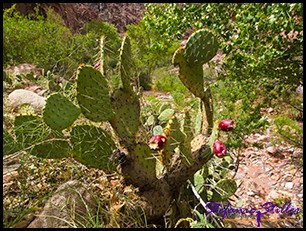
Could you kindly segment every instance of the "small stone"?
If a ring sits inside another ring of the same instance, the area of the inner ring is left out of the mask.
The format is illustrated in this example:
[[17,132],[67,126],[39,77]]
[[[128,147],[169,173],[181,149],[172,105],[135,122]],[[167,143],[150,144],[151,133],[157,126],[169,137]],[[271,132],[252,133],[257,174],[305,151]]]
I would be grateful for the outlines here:
[[267,109],[268,114],[269,113],[270,113],[274,111],[274,109],[270,107]]
[[248,190],[247,195],[251,196],[255,195],[255,193],[251,191],[249,191]]
[[293,182],[288,182],[285,184],[285,188],[287,188],[292,189],[293,187]]
[[293,178],[292,176],[286,176],[285,179],[285,181],[290,182],[292,182]]
[[276,181],[279,180],[280,176],[278,175],[273,175],[272,174],[271,179]]
[[300,198],[304,197],[303,196],[303,194],[298,194],[297,196]]
[[276,152],[276,148],[272,146],[271,146],[266,149],[268,153],[273,154],[277,153]]
[[279,193],[277,191],[273,190],[268,194],[268,198],[273,199],[278,198],[279,197]]

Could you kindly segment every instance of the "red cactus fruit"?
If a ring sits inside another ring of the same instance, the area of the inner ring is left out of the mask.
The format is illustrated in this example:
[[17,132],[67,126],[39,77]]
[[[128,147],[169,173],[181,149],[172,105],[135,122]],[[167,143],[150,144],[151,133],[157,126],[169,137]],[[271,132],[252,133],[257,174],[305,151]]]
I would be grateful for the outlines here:
[[180,46],[184,47],[186,44],[187,40],[185,40],[181,42]]
[[223,131],[230,131],[234,129],[234,121],[232,120],[224,120],[219,123],[218,128]]
[[166,144],[166,140],[167,140],[165,136],[160,135],[156,135],[154,136],[149,140],[148,144],[151,150],[158,150],[158,151],[164,148],[165,144]]
[[93,67],[96,69],[99,69],[101,64],[99,60]]
[[213,150],[217,157],[221,157],[220,158],[226,155],[226,148],[224,144],[222,142],[218,140],[217,139],[213,145]]

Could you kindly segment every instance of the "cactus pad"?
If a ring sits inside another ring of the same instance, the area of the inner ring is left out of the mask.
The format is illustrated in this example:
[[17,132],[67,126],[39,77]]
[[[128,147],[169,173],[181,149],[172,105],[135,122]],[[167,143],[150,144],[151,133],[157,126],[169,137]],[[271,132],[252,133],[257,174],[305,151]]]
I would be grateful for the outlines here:
[[46,104],[43,111],[43,118],[45,123],[52,129],[60,131],[70,126],[78,117],[80,113],[80,109],[76,106],[67,98],[58,93],[56,93],[49,96],[46,101]]
[[120,50],[120,63],[119,61],[121,79],[123,88],[124,90],[129,92],[132,91],[131,82],[132,70],[133,66],[133,62],[131,48],[130,40],[128,36],[127,35],[123,37],[122,44]]
[[135,147],[131,154],[131,157],[135,163],[135,171],[140,173],[139,174],[145,177],[150,181],[155,178],[156,178],[156,159],[151,155],[151,151],[148,145],[144,143],[140,143],[135,146]]
[[171,117],[171,118],[164,129],[164,134],[166,135],[167,139],[166,145],[163,150],[162,153],[162,161],[163,165],[167,166],[171,161],[171,159],[174,153],[174,149],[180,145],[183,141],[185,137],[181,130],[180,129],[180,124],[178,120],[175,115]]
[[63,140],[49,140],[42,143],[36,145],[31,149],[29,153],[40,158],[57,159],[67,157],[70,155],[69,149],[70,151],[70,147],[67,141]]
[[112,104],[114,113],[114,117],[109,121],[120,139],[124,145],[129,146],[131,145],[134,146],[136,133],[140,124],[140,119],[139,121],[140,113],[140,104],[138,98],[135,94],[131,94],[121,89],[115,91],[112,95]]
[[173,115],[175,111],[172,109],[165,109],[165,110],[161,112],[162,113],[158,116],[158,120],[162,123],[166,123],[169,119],[172,115],[173,117]]
[[105,78],[100,71],[97,70],[90,66],[83,66],[78,67],[77,76],[77,97],[81,111],[85,117],[95,122],[100,122],[109,120],[113,116],[113,112],[112,112],[107,82]]
[[107,170],[113,170],[115,167],[109,159],[111,156],[115,148],[116,148],[114,142],[110,136],[102,129],[94,126],[88,125],[78,125],[72,128],[70,140],[73,146],[73,158],[79,162],[89,167]]
[[185,137],[183,142],[181,143],[179,147],[181,159],[184,164],[189,165],[193,165],[193,161],[191,149],[191,142],[193,135],[191,127],[191,118],[188,110],[185,114],[183,128],[183,132]]
[[203,29],[195,32],[190,36],[186,43],[185,49],[185,53],[184,53],[188,63],[193,64],[198,63],[202,65],[202,64],[206,63],[212,59],[216,54],[218,50],[218,46],[219,46],[217,39],[213,34],[213,33],[205,29]]
[[179,77],[182,82],[186,87],[189,90],[197,97],[202,98],[204,97],[204,86],[203,71],[202,64],[197,63],[197,64],[189,64],[184,56],[184,48],[180,47],[175,53],[173,57],[172,61],[174,65],[179,65]]

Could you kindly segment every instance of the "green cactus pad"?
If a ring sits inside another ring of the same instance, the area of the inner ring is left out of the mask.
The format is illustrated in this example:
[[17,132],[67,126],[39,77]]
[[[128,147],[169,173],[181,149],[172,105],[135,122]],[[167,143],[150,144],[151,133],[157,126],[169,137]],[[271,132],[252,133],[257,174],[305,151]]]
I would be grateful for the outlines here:
[[140,105],[138,97],[134,94],[131,94],[121,89],[115,91],[112,95],[112,105],[114,113],[114,117],[110,120],[109,120],[112,126],[123,143],[128,146],[132,145],[133,146],[135,142],[135,138],[140,122],[139,118],[140,116]]
[[194,161],[192,156],[191,147],[191,141],[193,137],[193,134],[191,126],[191,118],[189,112],[190,111],[187,111],[184,117],[183,132],[185,136],[184,141],[180,144],[179,148],[180,150],[180,154],[182,162],[188,166],[193,165]]
[[189,38],[186,43],[185,47],[185,51],[184,53],[188,63],[193,64],[198,63],[202,65],[206,63],[212,59],[216,54],[218,50],[219,45],[217,39],[213,34],[213,33],[205,29],[201,29],[193,33]]
[[70,141],[73,146],[73,158],[88,167],[92,168],[96,168],[106,170],[112,170],[116,168],[109,159],[112,154],[114,149],[116,149],[114,142],[110,136],[102,129],[94,126],[88,125],[78,125],[72,128]]
[[9,133],[6,129],[3,129],[3,156],[14,153],[15,152],[19,150],[19,149],[18,145],[16,141]]
[[109,94],[107,82],[105,78],[101,73],[101,72],[97,70],[90,66],[79,66],[77,73],[77,97],[81,111],[85,117],[95,122],[100,122],[109,120],[113,115]]
[[165,128],[164,129],[164,134],[166,135],[167,139],[166,145],[165,146],[162,152],[162,161],[165,166],[167,166],[171,161],[172,157],[174,153],[174,149],[180,145],[183,141],[185,137],[181,130],[180,129],[180,124],[178,120],[175,115],[168,121],[168,122]]
[[145,175],[148,180],[150,180],[156,178],[156,159],[152,156],[151,151],[148,145],[144,143],[140,143],[136,145],[134,149],[131,153],[131,157],[135,163],[135,172],[139,171],[139,174]]
[[184,118],[183,131],[185,134],[186,135],[186,139],[190,142],[192,140],[193,134],[193,129],[190,113],[189,111],[186,111],[184,115]]
[[131,76],[133,75],[132,70],[133,66],[133,62],[131,48],[130,40],[128,36],[124,36],[122,42],[122,44],[120,50],[120,63],[119,61],[121,79],[123,88],[126,91],[132,91],[131,82]]
[[184,48],[180,47],[175,53],[173,57],[172,61],[174,65],[179,65],[179,77],[182,82],[186,87],[189,90],[197,97],[202,98],[204,97],[204,86],[203,71],[202,64],[197,63],[197,64],[189,64],[184,56]]
[[40,116],[32,115],[19,115],[15,117],[14,126],[14,130],[16,137],[17,142],[21,145],[21,148],[25,148],[36,143],[38,143],[44,140],[49,136],[50,132],[50,128],[45,124]]
[[165,109],[165,110],[161,112],[162,113],[158,116],[158,120],[162,123],[165,123],[169,120],[172,115],[173,117],[173,115],[175,111],[172,109]]
[[155,122],[155,116],[154,115],[150,115],[147,119],[144,125],[150,126],[154,124]]
[[221,201],[226,199],[233,195],[237,190],[238,188],[236,183],[235,180],[231,179],[220,179],[222,180],[218,181],[216,185],[214,191],[213,189],[212,201]]
[[153,136],[158,135],[164,135],[162,126],[158,125],[154,127],[153,130]]
[[201,133],[202,129],[202,122],[203,124],[202,119],[203,121],[202,112],[202,106],[201,108],[202,101],[200,101],[198,111],[197,109],[197,114],[195,120],[195,133],[196,135]]
[[46,101],[46,104],[43,111],[43,118],[45,123],[52,129],[60,131],[70,126],[78,117],[81,111],[80,110],[77,106],[72,103],[69,99],[62,95],[58,93],[56,93],[49,96]]
[[71,156],[70,155],[70,147],[67,141],[63,140],[49,140],[47,141],[36,145],[30,150],[29,154],[36,156],[40,158],[57,159],[67,157]]

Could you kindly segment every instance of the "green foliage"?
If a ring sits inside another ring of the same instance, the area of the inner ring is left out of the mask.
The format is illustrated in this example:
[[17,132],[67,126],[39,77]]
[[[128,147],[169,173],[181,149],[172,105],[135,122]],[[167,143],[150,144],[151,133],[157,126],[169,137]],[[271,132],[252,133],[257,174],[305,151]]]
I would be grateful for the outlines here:
[[281,138],[279,139],[284,140],[298,147],[302,148],[303,146],[303,127],[296,121],[284,116],[278,116],[273,119],[276,129],[276,134]]
[[42,118],[36,115],[19,115],[15,117],[14,124],[14,134],[15,132],[17,142],[20,144],[23,149],[40,142],[44,140],[48,137],[50,133],[50,129],[43,122]]
[[[222,70],[218,77],[224,84],[218,82],[214,87],[213,96],[218,99],[213,102],[224,102],[224,107],[219,107],[221,103],[215,107],[221,111],[223,117],[217,112],[218,118],[238,118],[238,131],[247,133],[254,129],[266,124],[260,120],[259,108],[276,103],[274,99],[287,99],[286,95],[294,90],[302,81],[303,21],[302,17],[303,9],[301,3],[282,3],[278,4],[268,3],[220,3],[187,3],[183,4],[171,3],[158,4],[152,3],[146,5],[146,11],[144,18],[146,28],[157,30],[163,35],[162,40],[181,39],[187,30],[192,31],[209,27],[219,39],[222,52],[227,56],[223,59]],[[239,117],[233,117],[232,110],[238,108],[233,102],[239,101],[242,97],[241,111]],[[260,101],[265,105],[260,105]]]
[[190,94],[190,93],[183,83],[178,79],[176,74],[175,73],[171,73],[169,68],[163,67],[159,68],[157,68],[153,71],[152,72],[152,84],[153,82],[152,88],[155,90],[164,91],[174,93],[181,93]]
[[14,138],[12,137],[6,129],[3,129],[3,156],[14,153],[14,152],[18,151],[18,144]]
[[29,17],[21,15],[13,6],[12,8],[4,10],[3,17],[3,42],[4,48],[3,57],[5,65],[12,65],[22,63],[31,63],[49,70],[51,70],[57,66],[60,62],[65,63],[69,66],[69,61],[67,58],[73,48],[69,45],[69,40],[72,35],[68,28],[61,25],[61,19],[52,12],[48,11],[48,17],[46,20],[41,16],[37,16],[37,20],[30,20]]
[[47,18],[44,18],[36,13],[35,16],[36,20],[31,20],[31,15],[25,16],[15,10],[15,6],[9,9],[4,9],[3,14],[3,56],[4,66],[10,66],[23,63],[30,63],[46,70],[50,70],[54,73],[62,76],[68,80],[74,73],[79,64],[84,62],[88,62],[92,64],[96,61],[94,57],[95,53],[95,49],[99,44],[99,39],[102,34],[109,38],[106,51],[107,64],[112,65],[114,61],[108,56],[118,57],[114,54],[120,46],[119,36],[114,26],[107,23],[93,21],[88,22],[81,31],[81,34],[73,34],[68,27],[63,26],[63,20],[52,10],[47,10]]
[[91,48],[97,48],[99,44],[99,40],[102,35],[106,36],[107,44],[106,42],[105,48],[105,52],[104,54],[106,58],[111,59],[115,59],[118,55],[118,50],[120,47],[121,41],[120,41],[118,32],[114,25],[108,23],[95,20],[90,20],[92,21],[89,21],[81,28],[80,33],[85,36],[86,36],[88,40],[91,40],[93,44]]
[[150,87],[151,81],[151,72],[157,67],[161,67],[169,65],[171,61],[169,57],[172,55],[178,45],[178,41],[168,41],[164,40],[159,32],[151,28],[148,28],[143,20],[140,20],[137,25],[131,24],[127,26],[127,31],[130,38],[133,52],[134,53],[137,70],[138,73],[140,73],[139,78],[140,85],[147,89]]

